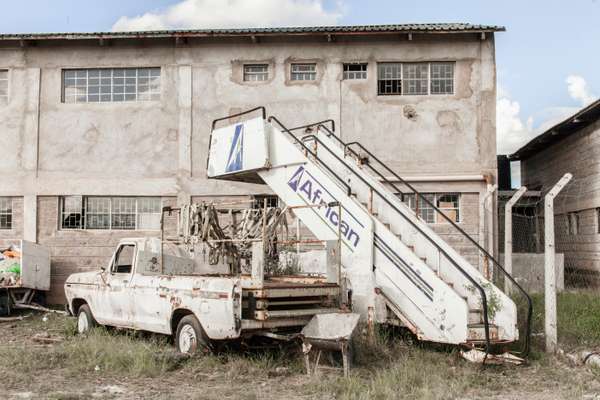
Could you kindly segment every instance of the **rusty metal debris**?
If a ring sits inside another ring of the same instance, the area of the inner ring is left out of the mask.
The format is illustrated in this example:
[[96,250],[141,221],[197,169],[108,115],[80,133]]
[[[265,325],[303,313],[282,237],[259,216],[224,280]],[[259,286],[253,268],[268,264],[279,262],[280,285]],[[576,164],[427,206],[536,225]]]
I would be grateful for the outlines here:
[[476,349],[472,349],[467,351],[460,351],[461,357],[468,361],[475,363],[483,364],[496,365],[522,365],[525,361],[525,360],[507,352],[499,355],[493,354],[487,354],[483,351]]

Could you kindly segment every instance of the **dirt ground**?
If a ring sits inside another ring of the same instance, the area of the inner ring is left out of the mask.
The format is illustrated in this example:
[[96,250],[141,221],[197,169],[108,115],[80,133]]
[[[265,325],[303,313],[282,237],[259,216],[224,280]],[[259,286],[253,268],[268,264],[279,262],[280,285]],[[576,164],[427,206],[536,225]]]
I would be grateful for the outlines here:
[[147,334],[137,334],[99,329],[86,337],[76,336],[74,319],[58,315],[34,313],[19,322],[0,322],[0,398],[13,399],[263,399],[529,399],[600,399],[600,373],[583,366],[571,366],[564,357],[547,357],[537,353],[527,365],[518,367],[481,367],[462,360],[456,351],[423,348],[389,335],[380,335],[370,342],[358,343],[355,352],[356,361],[349,378],[344,379],[338,370],[324,370],[317,376],[305,376],[297,345],[276,349],[221,350],[217,353],[188,358],[177,355],[167,339]]

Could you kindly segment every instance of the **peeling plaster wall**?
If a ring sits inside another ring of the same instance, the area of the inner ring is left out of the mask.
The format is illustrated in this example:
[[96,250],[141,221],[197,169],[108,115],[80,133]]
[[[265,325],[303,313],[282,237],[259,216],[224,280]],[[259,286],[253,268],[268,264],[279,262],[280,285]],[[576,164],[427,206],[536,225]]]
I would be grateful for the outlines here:
[[[182,46],[163,40],[109,41],[102,47],[96,42],[68,41],[50,43],[42,42],[30,47],[0,48],[0,67],[9,69],[10,103],[0,107],[0,169],[7,178],[0,181],[0,196],[16,196],[15,229],[0,236],[7,239],[23,237],[24,229],[53,250],[53,301],[61,300],[64,277],[77,270],[94,269],[106,260],[119,237],[153,233],[135,232],[61,231],[58,227],[58,195],[111,195],[160,196],[181,203],[198,196],[234,196],[270,192],[266,186],[206,179],[205,167],[211,120],[262,104],[289,127],[333,117],[343,141],[361,141],[403,176],[442,176],[430,183],[415,183],[420,190],[462,192],[463,225],[477,235],[479,223],[477,201],[486,184],[481,176],[496,176],[495,94],[496,85],[493,35],[447,35],[414,35],[412,42],[404,38],[376,37],[340,38],[331,43],[305,37],[271,38],[254,44],[239,38],[216,41],[191,39]],[[161,101],[151,102],[64,104],[61,99],[61,71],[65,68],[96,68],[101,67],[161,67]],[[455,95],[404,96],[377,96],[377,62],[392,61],[406,62],[455,60]],[[290,82],[290,69],[293,62],[316,62],[318,79],[314,82]],[[264,82],[243,82],[243,63],[269,63],[269,79]],[[342,81],[343,62],[368,62],[368,80]],[[443,179],[452,175],[476,177],[456,181]],[[448,234],[448,240],[461,246],[461,241]],[[446,227],[434,228],[445,235]]]

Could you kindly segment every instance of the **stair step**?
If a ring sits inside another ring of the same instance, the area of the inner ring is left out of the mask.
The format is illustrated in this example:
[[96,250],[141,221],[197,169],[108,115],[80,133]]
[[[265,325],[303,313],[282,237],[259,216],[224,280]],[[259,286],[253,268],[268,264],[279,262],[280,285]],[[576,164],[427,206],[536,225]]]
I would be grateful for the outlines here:
[[414,252],[414,248],[415,249],[414,245],[408,245],[407,247],[412,251]]
[[[467,325],[468,331],[467,340],[470,342],[485,342],[485,328],[483,323],[470,323]],[[490,340],[498,340],[498,329],[497,325],[489,323],[489,334]]]
[[383,223],[384,226],[389,230],[391,229],[391,225],[388,223]]
[[426,263],[427,259],[427,257],[419,257],[422,261]]
[[469,309],[468,319],[468,323],[471,324],[482,324],[483,322],[482,310],[480,309]]

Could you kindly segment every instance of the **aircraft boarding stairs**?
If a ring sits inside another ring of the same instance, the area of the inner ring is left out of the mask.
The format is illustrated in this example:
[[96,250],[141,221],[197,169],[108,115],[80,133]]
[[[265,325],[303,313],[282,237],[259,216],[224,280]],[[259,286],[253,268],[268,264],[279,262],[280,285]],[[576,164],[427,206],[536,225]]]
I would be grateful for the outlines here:
[[[207,166],[209,178],[267,184],[287,206],[313,205],[293,211],[319,240],[342,240],[342,264],[352,289],[353,308],[365,317],[374,309],[377,322],[388,322],[390,312],[422,340],[441,343],[484,346],[488,352],[490,345],[511,343],[519,339],[516,304],[438,235],[398,197],[399,188],[385,177],[381,169],[373,167],[371,161],[381,162],[359,143],[345,144],[324,125],[316,124],[312,134],[298,138],[274,117],[267,118],[263,107],[213,121]],[[258,110],[264,115],[215,130],[217,122]],[[408,184],[385,166],[402,184],[405,191]],[[516,288],[529,297],[512,278],[506,275]],[[529,331],[528,325],[523,354],[527,352]]]

